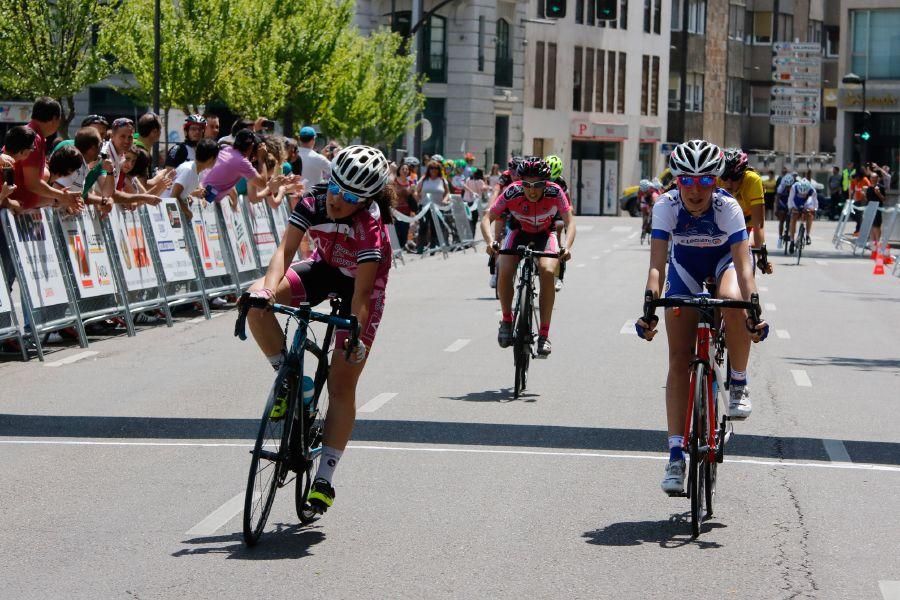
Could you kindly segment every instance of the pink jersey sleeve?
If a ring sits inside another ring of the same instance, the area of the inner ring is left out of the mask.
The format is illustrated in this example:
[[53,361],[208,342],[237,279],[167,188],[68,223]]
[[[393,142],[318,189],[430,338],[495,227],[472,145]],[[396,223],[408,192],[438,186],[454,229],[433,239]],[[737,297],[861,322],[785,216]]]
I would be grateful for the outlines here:
[[497,197],[492,204],[489,210],[494,216],[498,217],[502,216],[505,211],[507,207],[508,202],[505,193],[500,193]]
[[557,208],[561,216],[562,215],[572,210],[571,205],[567,195],[561,188],[560,193],[557,199]]

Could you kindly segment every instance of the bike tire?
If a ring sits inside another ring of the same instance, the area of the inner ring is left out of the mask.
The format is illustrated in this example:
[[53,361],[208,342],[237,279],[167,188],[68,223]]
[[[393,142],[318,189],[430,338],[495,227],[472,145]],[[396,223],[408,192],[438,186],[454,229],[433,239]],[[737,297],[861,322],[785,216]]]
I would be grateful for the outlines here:
[[801,258],[803,249],[805,245],[806,233],[805,226],[801,223],[798,232],[798,237],[796,245],[797,256],[797,260],[796,264],[799,265]]
[[688,492],[691,504],[691,531],[694,538],[699,537],[703,515],[703,503],[705,499],[705,479],[703,465],[705,458],[700,451],[706,437],[705,414],[706,393],[705,382],[705,367],[701,363],[695,366],[694,377],[694,401],[689,442],[689,459]]
[[243,536],[246,544],[251,547],[257,544],[261,536],[271,509],[277,489],[282,483],[287,470],[286,457],[283,451],[286,447],[291,431],[290,421],[296,389],[296,380],[288,379],[288,393],[287,410],[283,418],[274,421],[270,416],[275,402],[275,390],[279,389],[283,377],[288,376],[284,372],[279,375],[266,403],[253,451],[245,496],[243,516]]
[[[724,452],[724,420],[720,423],[719,419],[718,402],[718,397],[711,399],[711,404],[713,411],[713,421],[717,426],[721,425],[721,429],[716,429],[716,460],[708,460],[704,461],[704,479],[706,511],[706,519],[710,518],[713,514],[716,489],[718,462],[721,462],[720,458],[720,454]],[[708,375],[715,380],[715,370]],[[708,414],[706,422],[709,422]],[[714,385],[714,389],[718,386]]]
[[524,299],[528,291],[523,289],[520,292],[519,304],[515,315],[514,340],[513,348],[514,352],[515,375],[514,390],[514,398],[518,399],[524,389],[527,380],[528,356],[527,344],[526,343],[528,332],[526,331],[528,327],[527,322],[527,301]]
[[302,447],[302,469],[298,469],[295,488],[295,509],[298,517],[304,525],[311,523],[317,519],[320,515],[310,507],[307,501],[310,488],[320,463],[323,445],[325,422],[328,407],[327,384],[326,380],[321,391],[317,390],[319,399],[316,405],[300,411],[301,415],[301,428],[307,434],[301,437]]

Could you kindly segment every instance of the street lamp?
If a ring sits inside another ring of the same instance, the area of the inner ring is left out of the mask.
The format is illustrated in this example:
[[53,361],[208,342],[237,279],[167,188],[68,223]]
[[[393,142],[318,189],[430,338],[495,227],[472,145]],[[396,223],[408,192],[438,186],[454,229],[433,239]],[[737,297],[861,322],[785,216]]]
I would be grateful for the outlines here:
[[869,115],[866,109],[866,79],[852,72],[845,75],[842,79],[842,83],[850,85],[861,85],[862,89],[862,113],[863,117],[862,121],[862,131],[859,135],[860,139],[860,163],[862,167],[866,164],[867,154],[867,143],[870,136],[869,127]]

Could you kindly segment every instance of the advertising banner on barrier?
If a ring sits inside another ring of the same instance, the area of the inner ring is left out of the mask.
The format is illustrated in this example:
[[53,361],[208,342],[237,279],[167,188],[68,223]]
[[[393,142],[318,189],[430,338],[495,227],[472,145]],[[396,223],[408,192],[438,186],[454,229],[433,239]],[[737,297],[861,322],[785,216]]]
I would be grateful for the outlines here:
[[128,291],[134,291],[158,287],[158,280],[147,245],[140,216],[139,210],[129,211],[116,204],[109,216],[111,227],[117,248],[125,281]]
[[156,206],[147,206],[148,213],[164,273],[166,282],[187,281],[197,279],[186,243],[181,215],[176,198],[164,198],[161,203]]
[[267,267],[277,248],[276,238],[273,233],[267,205],[263,202],[257,203],[253,203],[247,202],[247,206],[249,219],[252,230],[252,237],[257,249],[262,266]]
[[224,276],[228,274],[215,212],[215,205],[203,201],[195,202],[192,208],[193,212],[192,224],[195,237],[197,241],[200,260],[205,276],[210,277]]
[[[8,293],[8,288],[2,268],[0,268],[0,316],[11,312],[12,308],[11,302]],[[9,319],[0,318],[0,328]]]
[[288,225],[289,214],[288,216],[289,207],[286,199],[282,204],[275,208],[272,208],[271,211],[275,225],[275,230],[279,240],[283,239],[286,230]]
[[81,297],[88,298],[114,294],[116,291],[109,251],[103,236],[100,219],[93,207],[89,207],[79,215],[61,217],[60,222],[74,279]]
[[240,210],[236,211],[232,209],[230,200],[226,198],[219,203],[221,207],[224,220],[237,269],[240,272],[247,272],[257,269],[254,254],[251,247],[250,235]]
[[35,309],[70,303],[61,264],[59,262],[50,232],[50,224],[46,219],[46,214],[39,211],[14,215],[10,214],[14,232],[13,241],[24,273],[29,294]]

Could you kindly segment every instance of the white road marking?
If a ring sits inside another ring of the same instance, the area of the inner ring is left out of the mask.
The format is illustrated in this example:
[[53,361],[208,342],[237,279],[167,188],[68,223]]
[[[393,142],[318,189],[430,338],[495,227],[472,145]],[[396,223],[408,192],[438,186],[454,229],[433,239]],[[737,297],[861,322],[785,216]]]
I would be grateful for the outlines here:
[[769,288],[764,286],[759,286],[758,289],[761,292],[768,292],[769,290]]
[[776,305],[773,303],[766,303],[765,302],[764,307],[766,311],[773,311],[773,312],[777,310]]
[[629,226],[614,226],[611,230],[611,232],[616,233],[627,233],[631,231],[633,227]]
[[891,581],[883,580],[879,582],[879,587],[884,600],[900,600],[900,581]]
[[633,239],[637,237],[639,233],[638,231],[635,231],[628,236],[627,239]]
[[592,260],[597,260],[601,257],[596,255],[591,257]]
[[245,493],[242,492],[229,500],[193,527],[186,532],[186,535],[201,536],[212,535],[227,523],[243,509],[244,503]]
[[446,352],[457,352],[468,344],[472,340],[468,339],[458,339],[450,345],[443,350]]
[[576,227],[578,231],[588,232],[593,230],[595,226],[591,225],[580,225]]
[[216,313],[212,313],[211,318],[217,318],[225,315],[229,313],[227,312],[214,312]]
[[393,398],[399,394],[397,393],[380,393],[361,407],[357,409],[357,412],[370,413],[375,412]]
[[586,266],[585,263],[580,263],[576,265],[575,264],[576,268],[581,268]]
[[823,445],[831,461],[836,462],[848,463],[852,462],[848,452],[844,444],[841,440],[823,439]]
[[819,259],[815,261],[817,265],[827,266],[829,263],[825,260],[823,260]]
[[618,244],[614,244],[613,247],[613,249],[619,249],[620,247],[620,245]]
[[95,351],[84,351],[77,354],[52,362],[44,363],[44,367],[58,367],[64,365],[71,364],[78,361],[95,356],[99,353]]
[[791,339],[791,337],[788,331],[787,330],[777,329],[776,332],[777,337],[781,339]]
[[812,387],[812,383],[806,371],[802,370],[792,369],[791,372],[796,385],[800,387]]
[[[487,454],[605,458],[661,461],[668,460],[668,456],[632,454],[620,454],[589,452],[571,452],[479,449],[471,448],[442,448],[357,445],[351,443],[347,447],[362,450],[383,450],[417,452],[433,452]],[[248,449],[253,447],[253,443],[213,442],[132,442],[110,441],[54,440],[0,440],[0,445],[53,445],[76,446],[164,447],[186,447],[231,448]],[[807,462],[735,458],[729,456],[725,461],[729,463],[781,467],[794,467],[878,471],[900,473],[900,466],[858,463]]]
[[610,249],[606,249],[602,252],[605,254],[611,253],[613,251]]
[[620,334],[636,335],[635,325],[633,321],[626,321],[620,330]]

